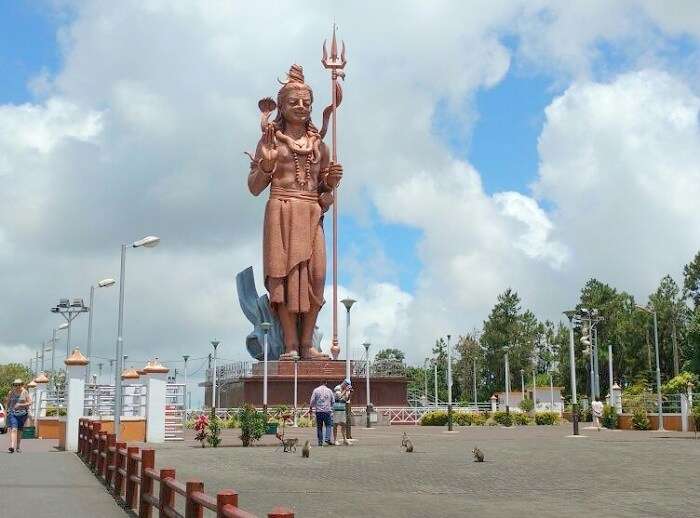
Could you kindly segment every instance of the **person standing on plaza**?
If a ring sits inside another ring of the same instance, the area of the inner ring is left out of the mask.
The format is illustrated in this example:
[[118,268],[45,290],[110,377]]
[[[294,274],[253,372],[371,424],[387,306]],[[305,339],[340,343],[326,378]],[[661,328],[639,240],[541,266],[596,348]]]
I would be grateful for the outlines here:
[[12,389],[6,399],[5,406],[7,410],[8,418],[8,423],[10,430],[10,446],[7,450],[11,453],[21,453],[20,446],[22,433],[32,402],[32,400],[21,379],[15,379],[12,384]]
[[346,403],[350,401],[352,390],[350,379],[345,379],[342,383],[334,388],[334,397],[335,401],[333,405],[333,426],[335,445],[340,445],[338,438],[338,428],[340,425],[343,439],[343,444],[348,444],[346,433],[347,427]]
[[327,386],[327,382],[325,379],[320,385],[313,390],[310,401],[310,412],[315,412],[316,418],[318,445],[323,447],[324,441],[323,427],[325,424],[325,443],[329,445],[333,445],[331,438],[331,431],[333,424],[331,412],[335,401],[334,394]]

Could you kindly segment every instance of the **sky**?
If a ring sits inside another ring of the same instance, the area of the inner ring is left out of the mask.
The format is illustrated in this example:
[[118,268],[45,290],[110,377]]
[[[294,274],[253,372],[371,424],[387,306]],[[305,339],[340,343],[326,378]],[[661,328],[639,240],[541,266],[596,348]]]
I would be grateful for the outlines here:
[[[465,333],[481,325],[501,292],[512,287],[540,318],[556,320],[575,303],[585,281],[593,276],[645,300],[666,273],[680,280],[683,265],[700,249],[700,81],[700,12],[693,1],[551,1],[323,2],[271,2],[131,0],[121,1],[3,0],[0,21],[0,360],[26,362],[62,321],[48,310],[62,297],[84,297],[100,279],[119,276],[120,245],[153,234],[162,238],[157,249],[128,249],[125,282],[125,352],[136,367],[155,355],[182,373],[182,354],[189,354],[192,385],[202,377],[210,340],[219,339],[222,361],[248,360],[243,343],[251,328],[238,307],[234,275],[251,264],[261,286],[261,229],[265,196],[253,197],[246,188],[248,163],[242,151],[252,151],[259,137],[257,99],[277,95],[278,81],[294,62],[302,65],[315,94],[314,121],[329,101],[329,76],[320,66],[321,46],[335,20],[348,49],[344,99],[338,114],[338,155],[345,172],[339,196],[339,297],[355,297],[349,349],[358,358],[362,342],[405,349],[409,362],[421,363],[437,337]],[[93,364],[102,363],[105,379],[116,342],[118,287],[95,290]],[[326,350],[331,332],[330,275],[320,320]],[[86,347],[87,316],[73,321],[71,346]],[[344,318],[340,318],[341,358],[345,355]],[[63,336],[56,357],[66,355]]]

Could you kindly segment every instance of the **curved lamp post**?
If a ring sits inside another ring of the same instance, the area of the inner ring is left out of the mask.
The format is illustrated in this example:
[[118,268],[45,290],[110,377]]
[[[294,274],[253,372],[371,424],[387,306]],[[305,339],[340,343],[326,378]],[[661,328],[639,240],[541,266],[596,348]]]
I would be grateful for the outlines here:
[[371,407],[370,398],[370,376],[369,353],[369,349],[371,345],[368,341],[362,344],[365,349],[366,353],[366,372],[365,370],[366,378],[366,428],[370,428],[370,405]]
[[[120,427],[122,407],[122,383],[121,376],[123,369],[123,323],[125,283],[125,265],[127,244],[121,244],[121,259],[119,285],[118,330],[115,359],[116,360],[115,377],[115,392],[114,433],[118,441],[121,433]],[[159,244],[161,238],[154,236],[147,236],[129,245],[133,248],[137,248],[141,247],[152,248]]]
[[[345,342],[346,354],[346,379],[351,381],[351,370],[349,337],[350,321],[350,312],[351,308],[356,301],[356,300],[350,298],[346,298],[340,301],[346,307],[346,338]],[[351,404],[349,400],[346,403],[346,439],[352,439],[351,428]]]
[[573,436],[579,436],[578,409],[576,385],[576,371],[575,362],[574,339],[574,321],[576,317],[576,311],[574,310],[563,311],[569,320],[570,326],[570,379],[572,395],[572,414]]
[[[90,291],[90,297],[89,308],[88,335],[86,353],[88,360],[91,360],[92,337],[94,308],[94,302],[95,286],[91,284]],[[97,284],[97,288],[104,288],[113,286],[117,282],[111,278],[101,280]],[[86,382],[90,383],[91,361],[86,368]]]
[[271,323],[267,322],[262,322],[260,325],[264,333],[264,355],[263,388],[263,412],[267,415],[268,395],[268,334],[271,327]]
[[650,309],[640,305],[635,305],[637,309],[653,315],[654,328],[655,348],[656,370],[657,393],[658,415],[658,431],[664,431],[663,422],[662,397],[661,390],[660,365],[659,360],[658,328],[657,315],[656,309]]

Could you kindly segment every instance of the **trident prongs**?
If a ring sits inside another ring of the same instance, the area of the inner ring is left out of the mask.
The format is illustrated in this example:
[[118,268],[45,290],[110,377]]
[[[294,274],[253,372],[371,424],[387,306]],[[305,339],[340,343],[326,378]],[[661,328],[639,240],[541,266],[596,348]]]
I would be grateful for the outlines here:
[[336,36],[336,26],[334,23],[333,30],[333,35],[331,45],[331,53],[329,58],[326,46],[327,41],[324,39],[323,50],[323,56],[321,61],[325,69],[339,70],[343,69],[347,62],[345,55],[345,45],[343,40],[341,43],[341,53],[338,57],[338,52]]

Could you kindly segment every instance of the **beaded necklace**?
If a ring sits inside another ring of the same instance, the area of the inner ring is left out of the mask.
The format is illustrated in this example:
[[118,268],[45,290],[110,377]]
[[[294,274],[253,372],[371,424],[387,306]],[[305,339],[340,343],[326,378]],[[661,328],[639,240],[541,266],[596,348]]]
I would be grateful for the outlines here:
[[296,151],[290,148],[295,166],[296,174],[296,180],[299,185],[303,188],[311,179],[311,165],[310,154],[306,154],[304,160],[304,165],[303,169],[304,173],[302,173],[302,168],[299,163],[299,157]]

